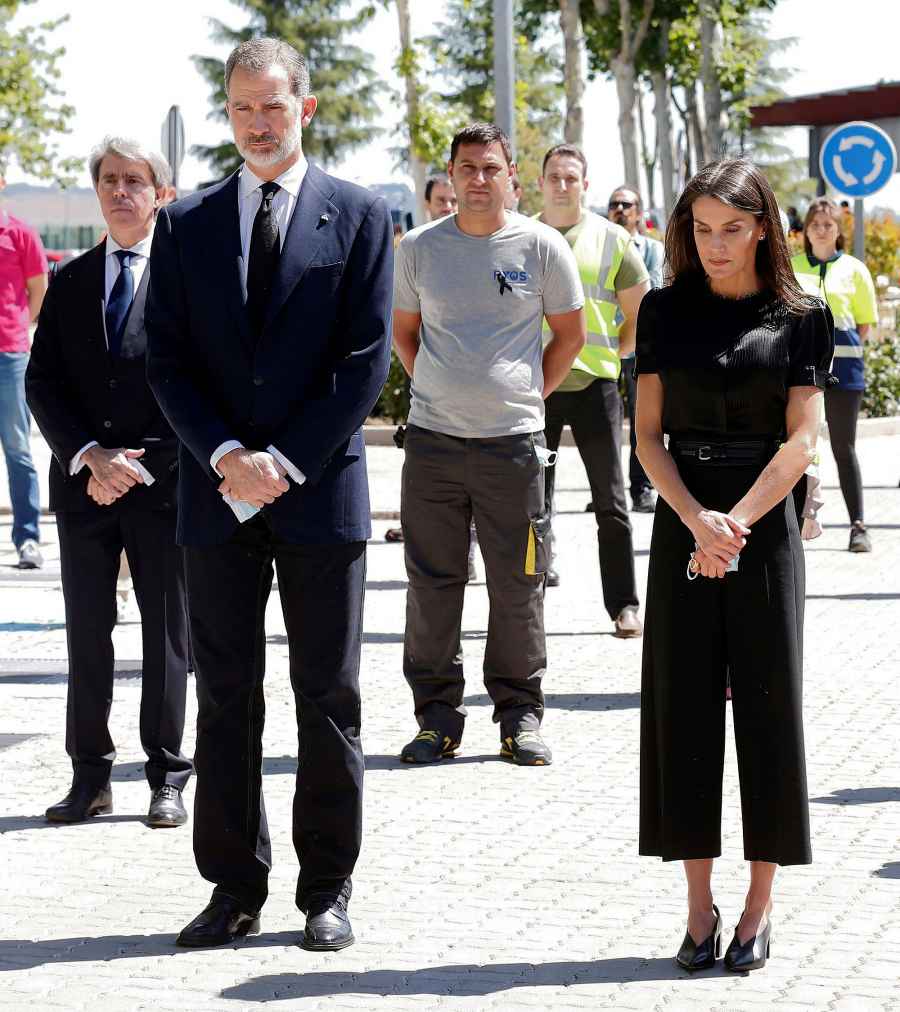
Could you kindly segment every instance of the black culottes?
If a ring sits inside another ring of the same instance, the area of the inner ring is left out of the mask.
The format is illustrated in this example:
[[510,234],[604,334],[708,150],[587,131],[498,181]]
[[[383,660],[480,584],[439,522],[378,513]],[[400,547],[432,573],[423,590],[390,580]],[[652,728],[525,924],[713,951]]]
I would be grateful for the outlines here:
[[[804,598],[804,562],[793,497],[789,496],[753,525],[739,559],[739,571],[721,578],[687,580],[686,568],[694,543],[692,534],[662,498],[657,504],[651,546],[644,641],[641,702],[640,853],[675,860],[714,858],[721,854],[721,815],[725,736],[726,678],[730,679],[741,797],[745,859],[788,865],[810,863],[811,856],[802,718],[802,649]],[[758,477],[760,467],[726,467],[678,462],[684,483],[706,508],[729,512]]]

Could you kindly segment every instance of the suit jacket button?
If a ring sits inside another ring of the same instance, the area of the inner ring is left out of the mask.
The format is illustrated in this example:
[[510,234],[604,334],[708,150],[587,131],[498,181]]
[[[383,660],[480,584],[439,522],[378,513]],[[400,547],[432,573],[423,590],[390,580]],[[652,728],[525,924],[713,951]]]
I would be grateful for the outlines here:
[[112,427],[112,422],[109,420],[104,420],[103,425],[104,428],[108,429]]
[[116,379],[110,379],[108,384],[110,389],[114,389],[116,388],[118,384]]
[[178,462],[177,461],[173,461],[169,466],[169,470],[171,471],[175,471],[176,470],[178,466]]
[[265,381],[262,377],[256,376],[253,380],[254,385],[258,387],[263,385]]

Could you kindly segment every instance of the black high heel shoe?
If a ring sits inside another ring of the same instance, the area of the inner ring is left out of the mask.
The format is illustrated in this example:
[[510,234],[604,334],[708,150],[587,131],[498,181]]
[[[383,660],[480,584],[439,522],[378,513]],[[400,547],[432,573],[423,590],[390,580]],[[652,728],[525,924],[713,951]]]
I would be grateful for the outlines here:
[[738,973],[759,969],[764,967],[770,954],[771,942],[771,922],[767,919],[765,927],[752,938],[743,944],[740,943],[737,930],[726,952],[724,960],[725,968],[731,972]]
[[696,943],[688,930],[675,958],[678,965],[690,972],[711,968],[721,954],[721,942],[722,922],[720,913],[716,905],[712,905],[716,917],[712,933],[700,943]]

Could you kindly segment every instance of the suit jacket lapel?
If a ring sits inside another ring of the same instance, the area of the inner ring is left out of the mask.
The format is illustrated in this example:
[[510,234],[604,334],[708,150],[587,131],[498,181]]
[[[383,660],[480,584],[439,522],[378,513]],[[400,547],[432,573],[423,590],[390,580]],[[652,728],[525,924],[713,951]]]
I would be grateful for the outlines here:
[[326,174],[310,163],[305,175],[283,245],[269,300],[264,331],[275,317],[316,256],[328,232],[340,212],[330,199],[334,192]]
[[106,244],[104,239],[84,257],[84,279],[83,290],[86,296],[87,304],[86,318],[88,323],[87,343],[88,347],[104,370],[108,367],[108,348],[106,339],[105,316],[105,294]]
[[246,310],[247,294],[240,236],[238,174],[236,171],[218,190],[207,197],[205,202],[210,218],[209,248],[212,256],[224,259],[225,263],[222,271],[224,292],[231,304],[245,348],[251,353],[253,342]]

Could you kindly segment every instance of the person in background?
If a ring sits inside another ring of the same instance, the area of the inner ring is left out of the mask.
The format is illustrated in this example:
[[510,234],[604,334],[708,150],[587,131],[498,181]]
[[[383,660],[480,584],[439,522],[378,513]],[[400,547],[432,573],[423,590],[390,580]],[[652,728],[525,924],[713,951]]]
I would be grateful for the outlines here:
[[[643,207],[640,195],[636,190],[625,186],[620,186],[611,194],[608,204],[608,218],[627,230],[647,269],[651,290],[662,287],[664,252],[663,244],[645,233]],[[636,451],[635,416],[636,391],[634,373],[634,353],[622,359],[622,372],[624,383],[625,404],[630,426],[630,447],[629,474],[630,494],[633,512],[652,513],[655,508],[655,501],[650,481],[639,460]]]
[[[29,326],[37,319],[48,284],[48,262],[38,234],[35,230],[0,206],[0,438],[5,458],[13,517],[12,540],[17,552],[19,569],[42,568],[43,559],[39,546],[40,491],[37,473],[32,460],[30,446],[30,417],[26,403],[25,375],[29,360]],[[5,181],[0,175],[0,192],[5,186]]]
[[[566,374],[585,340],[584,297],[575,259],[559,232],[504,208],[510,177],[516,170],[508,137],[494,124],[475,123],[455,135],[448,168],[460,203],[458,215],[408,232],[397,250],[393,307],[393,343],[407,373],[414,378],[402,481],[401,509],[408,579],[403,671],[411,689],[419,732],[400,752],[403,762],[435,762],[454,754],[460,743],[466,718],[461,627],[470,521],[474,515],[485,565],[490,607],[483,668],[485,685],[494,704],[494,721],[500,725],[501,756],[523,766],[547,766],[553,758],[539,731],[544,710],[541,684],[546,668],[544,617],[545,542],[550,524],[544,506],[544,474],[550,459],[544,443],[544,398]],[[542,348],[541,325],[547,318],[550,341]]]
[[[562,234],[574,253],[585,290],[588,342],[573,362],[570,372],[546,401],[548,449],[557,450],[564,425],[569,424],[588,476],[597,528],[598,552],[604,603],[618,638],[641,636],[631,523],[628,514],[621,460],[622,402],[617,388],[622,359],[633,351],[636,316],[640,302],[650,287],[647,270],[626,229],[584,209],[583,198],[589,187],[587,162],[579,147],[562,143],[545,153],[540,181],[544,207],[539,219]],[[548,513],[553,507],[555,468],[549,468],[546,477],[546,498]],[[559,584],[559,573],[555,558],[547,578],[550,586]]]
[[791,490],[813,457],[833,346],[832,314],[822,302],[805,294],[794,278],[774,196],[766,179],[751,162],[731,160],[706,165],[688,184],[675,206],[666,234],[666,260],[673,281],[644,300],[637,325],[638,450],[659,494],[651,541],[641,695],[639,854],[683,862],[688,894],[687,930],[676,960],[688,972],[712,967],[721,951],[722,918],[712,893],[713,860],[721,855],[722,776],[726,742],[725,682],[730,672],[743,823],[744,858],[749,865],[749,887],[724,962],[730,972],[762,969],[770,953],[772,892],[777,866],[811,863],[802,708],[804,558]]
[[875,290],[871,275],[865,264],[845,252],[840,209],[828,198],[816,198],[806,212],[803,230],[805,251],[792,257],[792,267],[803,289],[826,300],[833,314],[835,323],[835,354],[832,370],[839,384],[825,391],[825,411],[831,447],[838,468],[839,482],[850,520],[849,551],[857,553],[871,552],[871,538],[864,524],[863,486],[855,445],[857,421],[865,388],[863,345],[871,327],[878,320]]
[[450,181],[446,175],[436,175],[427,180],[425,190],[425,205],[430,221],[435,221],[454,213],[457,209],[457,198]]
[[52,283],[42,309],[26,379],[28,402],[54,456],[50,472],[50,506],[56,512],[69,658],[66,747],[73,764],[73,780],[69,795],[46,811],[49,822],[77,822],[112,810],[110,775],[116,751],[107,726],[114,685],[113,625],[116,619],[116,576],[123,550],[129,559],[141,614],[143,654],[141,685],[140,738],[148,758],[144,770],[152,793],[146,822],[153,828],[177,827],[188,821],[181,795],[193,768],[181,751],[186,697],[188,648],[183,554],[176,544],[177,441],[147,383],[144,309],[149,282],[148,257],[168,168],[160,156],[125,138],[109,137],[90,156],[90,171],[109,234],[99,245],[63,267]]

